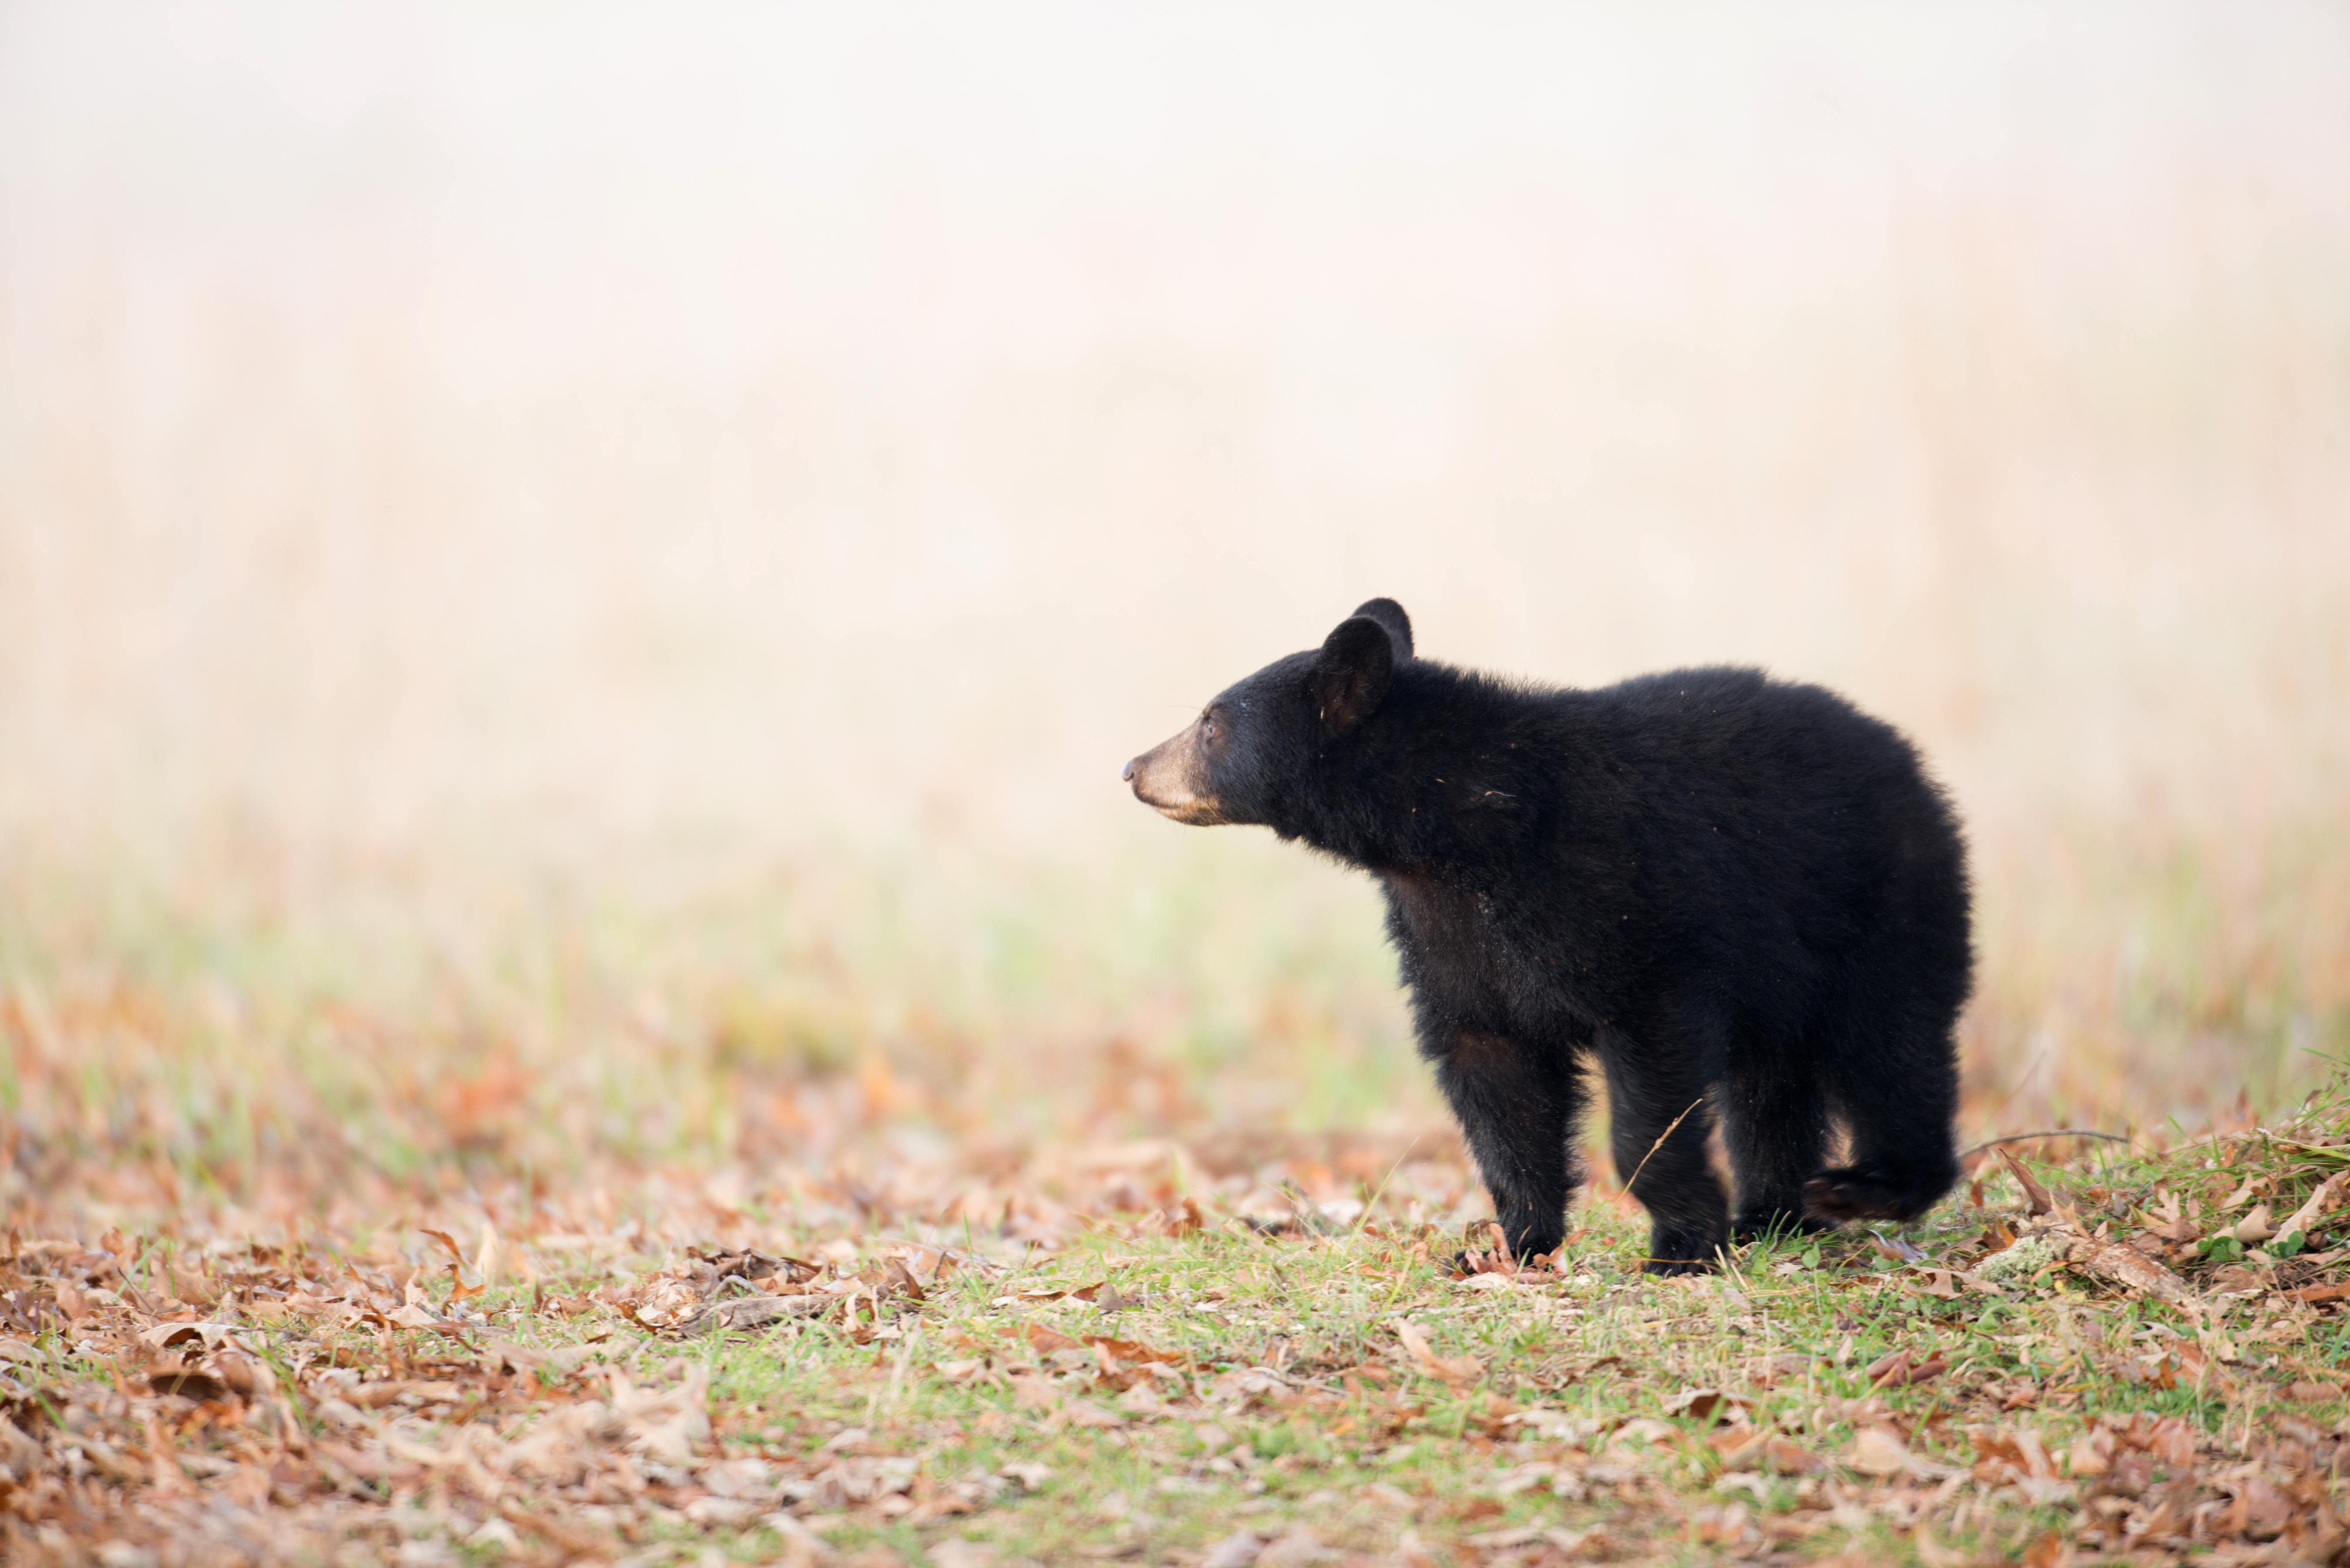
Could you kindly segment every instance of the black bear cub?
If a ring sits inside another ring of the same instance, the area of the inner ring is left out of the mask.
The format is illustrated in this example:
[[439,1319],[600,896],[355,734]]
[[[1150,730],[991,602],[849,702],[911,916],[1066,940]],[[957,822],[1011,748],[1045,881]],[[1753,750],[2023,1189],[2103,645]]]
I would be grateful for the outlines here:
[[[1707,1269],[1735,1235],[1922,1214],[1955,1182],[1956,1019],[1970,988],[1970,893],[1964,846],[1951,809],[1902,735],[1827,691],[1730,667],[1677,670],[1594,691],[1541,689],[1418,658],[1402,607],[1375,598],[1331,631],[1320,649],[1281,659],[1218,695],[1191,725],[1125,767],[1136,796],[1180,823],[1264,825],[1379,877],[1420,1044],[1462,1126],[1513,1249],[1529,1258],[1561,1243],[1588,1058],[1606,1075],[1616,1168],[1653,1219],[1648,1269],[1668,1273]],[[1736,1188],[1735,1219],[1707,1153],[1719,1116]],[[1831,1138],[1849,1146],[1831,1167]]]

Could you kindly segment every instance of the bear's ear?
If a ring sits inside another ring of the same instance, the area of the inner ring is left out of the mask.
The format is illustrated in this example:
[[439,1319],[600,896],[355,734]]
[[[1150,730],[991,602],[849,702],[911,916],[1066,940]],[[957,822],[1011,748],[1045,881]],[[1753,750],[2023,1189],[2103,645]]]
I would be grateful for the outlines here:
[[1397,655],[1393,635],[1378,620],[1358,616],[1340,623],[1329,635],[1319,652],[1307,685],[1325,731],[1335,736],[1347,732],[1377,710],[1388,691]]
[[1398,662],[1414,658],[1414,646],[1409,620],[1402,607],[1391,598],[1379,597],[1366,602],[1353,612],[1354,617],[1375,620],[1386,628],[1395,646],[1395,655]]

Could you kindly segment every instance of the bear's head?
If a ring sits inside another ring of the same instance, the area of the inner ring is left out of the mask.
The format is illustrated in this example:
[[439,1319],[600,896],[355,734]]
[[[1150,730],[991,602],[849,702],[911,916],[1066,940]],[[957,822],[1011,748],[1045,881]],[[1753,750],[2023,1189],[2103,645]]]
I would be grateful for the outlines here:
[[1363,605],[1328,634],[1321,648],[1280,659],[1213,698],[1195,722],[1165,742],[1127,763],[1122,774],[1139,799],[1173,820],[1191,825],[1263,825],[1291,833],[1298,797],[1315,760],[1331,742],[1353,735],[1380,709],[1398,665],[1413,658],[1412,637],[1407,613],[1391,599],[1377,598]]

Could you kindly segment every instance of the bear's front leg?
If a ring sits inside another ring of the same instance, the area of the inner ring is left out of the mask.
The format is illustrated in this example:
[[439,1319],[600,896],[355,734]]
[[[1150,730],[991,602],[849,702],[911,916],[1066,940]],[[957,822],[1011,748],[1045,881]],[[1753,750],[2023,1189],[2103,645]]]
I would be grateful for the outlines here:
[[1586,1098],[1582,1079],[1572,1060],[1549,1060],[1515,1039],[1474,1027],[1456,1027],[1424,1046],[1436,1062],[1438,1081],[1457,1116],[1493,1202],[1508,1244],[1520,1260],[1555,1251],[1565,1235],[1565,1211],[1579,1175],[1571,1154],[1571,1136]]

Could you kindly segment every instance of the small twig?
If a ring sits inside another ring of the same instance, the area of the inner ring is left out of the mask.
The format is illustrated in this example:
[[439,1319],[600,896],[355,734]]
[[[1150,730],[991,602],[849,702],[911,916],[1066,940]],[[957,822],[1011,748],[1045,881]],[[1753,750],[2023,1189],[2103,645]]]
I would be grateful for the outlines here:
[[1659,1137],[1625,1183],[1626,1191],[1630,1191],[1648,1162],[1682,1121],[1702,1103],[1702,1095],[1677,1116]]
[[2051,1137],[2085,1137],[2126,1143],[2130,1141],[2129,1137],[2088,1129],[2061,1128],[2010,1135],[1991,1139],[1960,1151],[1960,1158],[2002,1145]]
[[2193,1149],[2230,1140],[2247,1140],[2258,1137],[2275,1143],[2334,1158],[2350,1158],[2343,1148],[2332,1146],[2312,1145],[2286,1137],[2265,1126],[2257,1125],[2228,1130],[2217,1130],[2196,1136],[2163,1151],[2166,1155],[2176,1155]]

